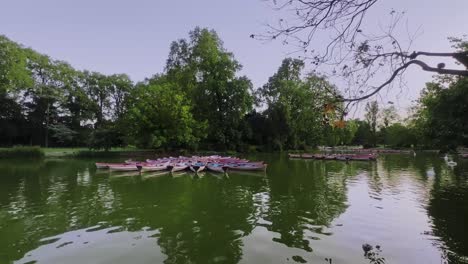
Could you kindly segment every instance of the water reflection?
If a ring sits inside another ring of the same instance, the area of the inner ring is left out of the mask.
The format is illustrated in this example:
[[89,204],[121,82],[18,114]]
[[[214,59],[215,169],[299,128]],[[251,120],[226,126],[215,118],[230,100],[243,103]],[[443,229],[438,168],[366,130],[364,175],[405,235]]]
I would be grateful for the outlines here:
[[40,263],[82,263],[86,262],[119,263],[137,262],[142,263],[262,263],[324,262],[324,258],[333,258],[333,263],[366,262],[360,246],[365,243],[384,246],[384,255],[392,264],[411,260],[439,263],[445,253],[452,264],[468,254],[468,235],[464,226],[464,219],[468,218],[468,205],[467,164],[460,160],[456,168],[450,170],[437,155],[385,155],[377,162],[350,162],[289,160],[283,156],[273,155],[257,157],[269,163],[268,175],[235,173],[227,176],[209,173],[196,177],[189,173],[174,175],[163,173],[133,174],[100,172],[92,167],[93,161],[79,160],[48,160],[41,162],[0,162],[0,263],[36,261]]

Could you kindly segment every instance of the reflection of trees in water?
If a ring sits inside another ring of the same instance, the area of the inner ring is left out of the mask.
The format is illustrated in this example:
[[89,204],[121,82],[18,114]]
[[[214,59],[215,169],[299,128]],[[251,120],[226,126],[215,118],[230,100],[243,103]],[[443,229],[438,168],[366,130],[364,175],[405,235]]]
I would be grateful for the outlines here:
[[[466,227],[468,216],[468,186],[466,170],[461,169],[457,172],[453,173],[450,168],[444,168],[438,176],[431,193],[431,197],[428,208],[428,212],[433,222],[433,234],[442,239],[445,249],[444,251],[447,256],[448,263],[465,263],[468,256],[468,230]],[[465,162],[459,161],[460,167],[466,166]],[[464,256],[464,260],[459,259]]]
[[9,260],[19,259],[28,251],[39,246],[42,238],[58,235],[70,230],[87,228],[93,226],[97,229],[113,226],[120,226],[119,231],[133,231],[145,229],[158,230],[159,235],[157,239],[163,253],[167,254],[167,263],[185,263],[189,262],[206,263],[216,261],[227,263],[237,263],[242,255],[242,237],[249,234],[257,221],[253,195],[263,188],[265,178],[236,175],[226,179],[207,177],[200,179],[193,179],[189,176],[174,178],[167,176],[143,180],[139,176],[125,177],[116,177],[105,174],[96,175],[89,170],[86,162],[65,161],[65,163],[55,162],[47,162],[39,167],[27,171],[8,187],[2,186],[2,190],[8,189],[8,197],[2,197],[0,201],[7,209],[0,209],[0,245]]
[[306,236],[307,230],[316,233],[328,234],[323,231],[324,227],[328,226],[332,220],[345,211],[346,194],[345,185],[345,178],[343,172],[345,163],[316,161],[299,161],[291,163],[291,166],[279,166],[278,169],[272,170],[274,174],[270,178],[270,197],[268,210],[263,214],[263,218],[272,223],[263,224],[268,230],[276,232],[280,234],[280,238],[274,238],[274,241],[284,244],[289,247],[294,247],[303,249],[307,251],[313,251],[309,245],[311,238]]
[[[242,243],[241,238],[252,231],[255,219],[250,218],[255,209],[253,202],[253,195],[263,183],[263,178],[245,177],[239,174],[227,180],[220,180],[211,176],[195,180],[188,177],[173,179],[169,178],[160,180],[153,184],[146,183],[134,187],[139,190],[140,195],[134,196],[139,192],[123,192],[122,202],[126,208],[131,207],[127,202],[138,204],[147,209],[133,212],[138,221],[147,221],[139,224],[159,229],[158,243],[163,253],[167,255],[166,263],[209,263],[219,261],[226,263],[237,263],[242,257]],[[150,208],[156,202],[158,206]],[[155,187],[158,190],[150,190]]]
[[[389,183],[411,177],[420,182],[426,182],[428,167],[434,170],[432,194],[428,209],[434,225],[434,233],[441,238],[448,249],[459,255],[467,255],[468,235],[464,226],[468,211],[467,166],[462,160],[454,170],[448,169],[441,159],[419,155],[411,161],[405,162],[395,156],[375,163],[361,162],[294,161],[282,160],[270,164],[267,178],[242,175],[231,175],[228,180],[207,176],[200,179],[193,179],[189,176],[174,178],[166,176],[145,179],[138,176],[126,177],[116,177],[105,174],[94,174],[87,162],[70,160],[64,161],[33,162],[22,167],[0,164],[1,173],[7,177],[0,178],[0,247],[9,260],[18,259],[26,252],[40,245],[40,239],[69,231],[98,225],[102,227],[119,226],[121,230],[135,231],[148,228],[158,233],[156,240],[161,249],[167,256],[166,263],[209,262],[237,263],[242,257],[242,237],[249,235],[258,224],[279,234],[274,240],[287,246],[311,251],[311,233],[326,233],[326,227],[346,209],[346,181],[352,181],[360,171],[369,171],[369,187],[375,191],[390,188]],[[416,170],[419,175],[409,174],[402,176],[401,172],[409,169]],[[258,221],[260,217],[268,221]]]
[[[5,177],[1,179],[2,192],[4,189],[4,181],[8,181],[8,178],[14,178],[18,180],[17,184],[13,185],[15,190],[7,195],[12,199],[2,200],[3,205],[0,211],[0,246],[7,254],[8,258],[14,259],[18,259],[28,250],[37,247],[41,238],[51,236],[69,230],[74,216],[69,213],[73,211],[74,203],[72,197],[75,192],[70,189],[76,188],[74,183],[70,181],[69,176],[76,174],[76,170],[84,170],[86,167],[86,163],[80,162],[67,162],[68,166],[63,166],[60,162],[52,161],[43,162],[41,161],[35,161],[30,164],[26,161],[24,165],[14,164],[14,171],[10,171],[8,166],[1,165],[0,168]],[[88,208],[88,212],[95,208]]]

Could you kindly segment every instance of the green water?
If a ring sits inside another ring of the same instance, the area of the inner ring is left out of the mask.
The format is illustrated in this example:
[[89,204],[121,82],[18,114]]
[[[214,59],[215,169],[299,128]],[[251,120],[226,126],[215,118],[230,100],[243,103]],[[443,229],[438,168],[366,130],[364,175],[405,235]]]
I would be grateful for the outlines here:
[[232,173],[227,176],[207,173],[198,177],[190,173],[175,175],[112,173],[97,171],[93,164],[96,160],[84,160],[0,161],[0,263],[238,263],[326,263],[325,258],[332,259],[332,263],[370,263],[364,256],[362,245],[366,243],[381,246],[380,255],[390,263],[466,263],[468,254],[468,161],[454,159],[459,163],[453,170],[437,155],[382,155],[378,162],[354,162],[289,160],[285,155],[275,154],[248,158],[268,161],[269,165],[266,173]]

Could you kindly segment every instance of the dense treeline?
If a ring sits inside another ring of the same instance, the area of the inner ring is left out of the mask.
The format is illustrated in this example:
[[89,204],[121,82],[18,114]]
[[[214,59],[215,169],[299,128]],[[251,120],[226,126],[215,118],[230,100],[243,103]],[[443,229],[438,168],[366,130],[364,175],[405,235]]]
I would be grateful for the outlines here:
[[[403,121],[399,120],[394,107],[379,110],[377,102],[367,103],[365,120],[341,120],[338,109],[342,106],[331,103],[339,92],[325,77],[304,73],[304,63],[296,59],[286,58],[265,85],[255,90],[247,76],[238,76],[242,66],[231,52],[227,51],[217,33],[206,29],[197,28],[189,33],[189,37],[172,42],[164,71],[138,83],[133,83],[126,74],[105,75],[95,72],[77,70],[65,62],[53,59],[0,36],[0,145],[83,146],[99,149],[108,149],[115,146],[135,145],[142,148],[167,149],[205,149],[246,151],[252,146],[262,150],[302,149],[319,145],[347,145],[356,144],[370,146],[381,144],[398,147],[443,145],[449,140],[451,146],[468,143],[466,137],[467,125],[463,116],[467,103],[466,99],[467,81],[463,79],[428,84],[412,119]],[[433,128],[446,126],[446,130]]]

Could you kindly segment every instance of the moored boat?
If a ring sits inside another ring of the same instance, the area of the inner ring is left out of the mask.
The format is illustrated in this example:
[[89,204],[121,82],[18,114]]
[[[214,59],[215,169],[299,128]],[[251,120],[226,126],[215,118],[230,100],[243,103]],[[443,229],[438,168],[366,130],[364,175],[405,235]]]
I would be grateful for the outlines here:
[[185,163],[174,163],[176,164],[172,164],[168,166],[168,168],[171,172],[175,172],[184,170],[188,168],[189,166]]
[[109,163],[95,163],[96,168],[99,169],[108,169],[109,167]]
[[369,155],[355,155],[349,156],[349,160],[358,161],[374,161],[376,160],[376,156],[371,154]]
[[201,162],[198,162],[190,164],[189,169],[190,167],[190,170],[196,173],[200,172],[204,170],[206,166],[206,164]]
[[152,163],[146,164],[139,166],[137,167],[139,167],[141,171],[159,171],[166,170],[169,164],[169,162],[165,162],[167,163]]
[[304,159],[313,159],[314,157],[314,155],[312,154],[301,154],[300,157]]
[[207,169],[211,171],[223,173],[226,171],[223,168],[223,164],[215,163],[208,163],[206,166]]

